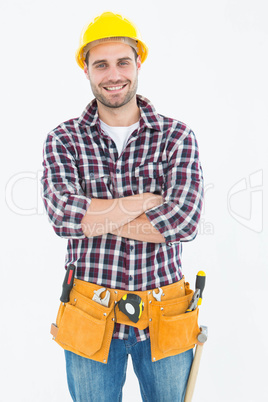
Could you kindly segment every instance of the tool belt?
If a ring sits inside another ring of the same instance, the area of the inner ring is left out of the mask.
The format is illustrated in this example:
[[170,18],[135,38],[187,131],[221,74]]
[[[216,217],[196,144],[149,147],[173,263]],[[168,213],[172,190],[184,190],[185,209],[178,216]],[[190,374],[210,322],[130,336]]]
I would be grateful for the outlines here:
[[198,308],[191,312],[185,313],[194,293],[189,287],[189,283],[185,283],[184,277],[180,281],[173,284],[161,287],[163,291],[161,301],[157,301],[153,294],[153,290],[158,294],[158,289],[134,292],[127,292],[129,294],[139,295],[144,305],[144,309],[138,322],[134,324],[131,320],[116,307],[116,314],[114,306],[125,295],[126,291],[118,289],[110,289],[110,302],[108,308],[92,300],[95,291],[103,287],[91,283],[75,279],[68,303],[61,303],[56,320],[56,325],[52,323],[51,332],[54,340],[65,349],[87,358],[104,363],[108,362],[109,349],[114,329],[115,322],[136,327],[141,330],[149,327],[151,346],[151,356],[153,362],[163,358],[181,353],[194,347],[197,342],[197,336],[200,331],[198,324]]

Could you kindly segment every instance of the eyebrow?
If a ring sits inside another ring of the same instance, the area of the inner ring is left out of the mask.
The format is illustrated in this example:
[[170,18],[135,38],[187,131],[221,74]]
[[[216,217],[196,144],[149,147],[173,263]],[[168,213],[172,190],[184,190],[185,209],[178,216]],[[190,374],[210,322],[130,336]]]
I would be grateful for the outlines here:
[[[101,60],[96,60],[95,63],[94,61],[92,65],[94,66],[94,65],[102,63],[106,63],[107,61],[107,59],[103,59]],[[134,61],[129,57],[123,57],[121,58],[120,58],[116,61],[123,61],[127,60]]]

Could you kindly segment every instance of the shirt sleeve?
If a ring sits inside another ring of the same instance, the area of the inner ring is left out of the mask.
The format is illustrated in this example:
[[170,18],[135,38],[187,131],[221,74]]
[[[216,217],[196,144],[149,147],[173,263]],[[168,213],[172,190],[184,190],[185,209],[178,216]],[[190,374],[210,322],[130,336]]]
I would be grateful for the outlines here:
[[79,182],[79,176],[75,161],[74,154],[66,145],[62,143],[60,139],[51,134],[49,134],[44,145],[43,154],[43,175],[41,179],[42,189],[42,196],[49,220],[58,236],[65,238],[70,238],[81,239],[86,237],[82,230],[81,221],[87,210],[90,204],[91,200],[85,196]]
[[157,228],[164,237],[167,242],[189,241],[195,239],[198,228],[198,223],[200,219],[203,197],[203,178],[201,165],[199,159],[198,145],[194,133],[189,130],[182,140],[176,141],[176,144],[171,151],[169,155],[168,170],[165,180],[165,184],[163,196],[164,200],[164,204],[147,211],[146,214],[152,225]]

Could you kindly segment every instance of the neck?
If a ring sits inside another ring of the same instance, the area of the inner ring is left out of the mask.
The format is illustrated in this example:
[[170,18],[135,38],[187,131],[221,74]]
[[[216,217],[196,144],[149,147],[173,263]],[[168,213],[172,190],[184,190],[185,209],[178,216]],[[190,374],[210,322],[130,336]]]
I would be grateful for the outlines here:
[[118,108],[111,108],[104,105],[97,100],[99,118],[105,123],[110,126],[119,127],[127,127],[139,121],[140,115],[140,111],[137,105],[136,98],[135,96],[131,101],[124,105]]

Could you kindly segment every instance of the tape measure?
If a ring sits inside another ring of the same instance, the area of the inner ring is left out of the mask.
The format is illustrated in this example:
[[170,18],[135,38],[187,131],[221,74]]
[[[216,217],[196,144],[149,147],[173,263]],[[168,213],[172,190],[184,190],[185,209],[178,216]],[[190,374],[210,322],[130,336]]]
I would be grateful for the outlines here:
[[125,294],[118,303],[119,310],[125,314],[132,322],[137,323],[140,318],[141,315],[144,308],[144,304],[139,296],[134,294]]

